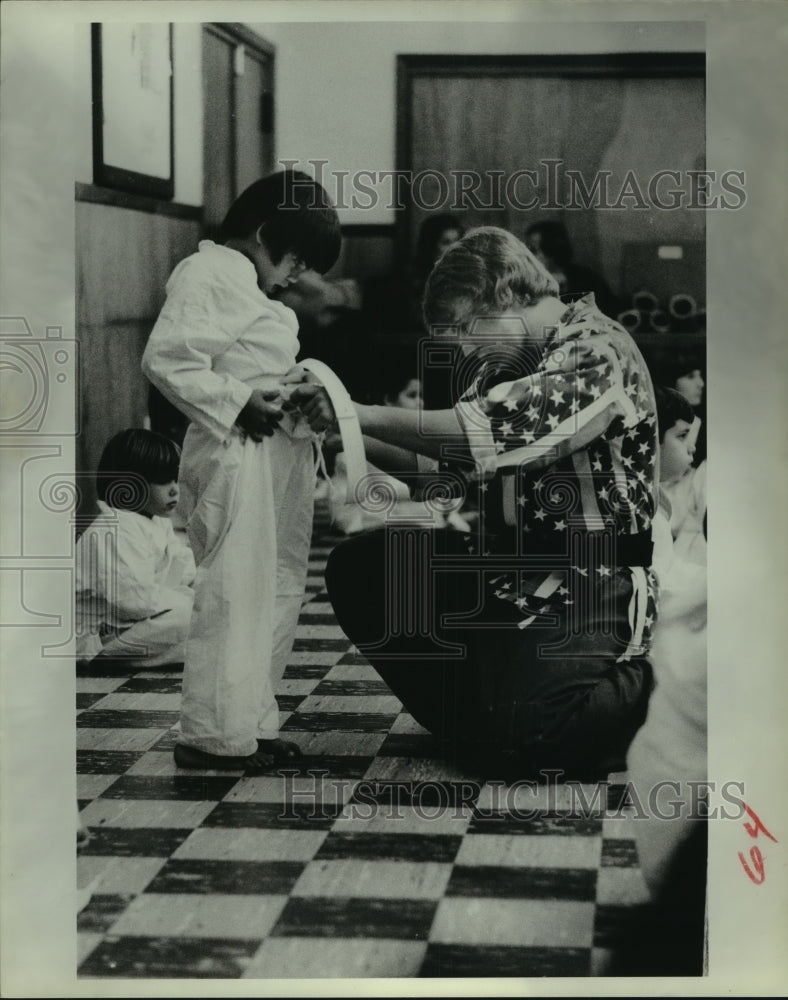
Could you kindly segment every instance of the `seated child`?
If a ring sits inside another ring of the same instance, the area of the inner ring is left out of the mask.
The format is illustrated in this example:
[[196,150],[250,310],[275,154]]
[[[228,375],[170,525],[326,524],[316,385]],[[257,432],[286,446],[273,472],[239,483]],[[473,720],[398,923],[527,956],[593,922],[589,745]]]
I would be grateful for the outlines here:
[[[378,442],[367,438],[365,442],[369,457],[376,458],[390,470],[386,471],[371,462],[367,462],[368,473],[375,478],[366,491],[369,495],[370,502],[358,504],[348,494],[347,467],[343,451],[335,456],[333,475],[330,482],[329,503],[333,527],[347,535],[383,526],[396,504],[398,521],[410,518],[442,527],[448,526],[467,532],[471,528],[458,512],[461,501],[449,501],[439,506],[435,501],[428,506],[419,499],[418,491],[413,495],[407,483],[395,477],[397,469],[389,466],[393,456],[396,467],[396,449],[387,449]],[[414,410],[423,406],[422,381],[413,374],[411,369],[390,359],[391,363],[384,366],[380,381],[379,401],[381,405]],[[407,461],[415,463],[412,469],[399,469],[400,473],[411,472],[428,472],[437,470],[437,461],[408,454]]]
[[185,642],[192,611],[195,562],[187,543],[176,536],[170,518],[178,499],[177,480],[180,454],[176,445],[162,435],[142,429],[128,429],[112,437],[102,453],[96,477],[99,514],[80,537],[76,546],[76,608],[77,660],[92,662],[96,657],[133,660],[140,668],[183,662]]
[[[706,566],[706,541],[703,528],[707,505],[706,492],[706,479],[707,461],[703,460],[698,466],[694,464],[674,482],[663,484],[671,506],[670,526],[673,538],[675,556],[685,561],[702,566]],[[701,425],[701,419],[695,414],[688,440],[695,452]]]
[[678,479],[662,485],[671,503],[671,527],[676,555],[691,563],[706,566],[706,543],[703,526],[706,509],[706,440],[703,367],[703,359],[699,355],[673,348],[669,350],[658,350],[651,353],[650,362],[655,382],[680,394],[689,404],[692,415],[690,437],[694,448],[692,465]]

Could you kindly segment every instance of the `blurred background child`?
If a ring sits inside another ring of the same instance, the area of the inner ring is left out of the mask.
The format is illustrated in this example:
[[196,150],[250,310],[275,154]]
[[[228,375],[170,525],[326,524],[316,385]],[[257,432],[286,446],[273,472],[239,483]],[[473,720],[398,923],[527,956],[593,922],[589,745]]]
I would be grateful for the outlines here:
[[707,508],[707,477],[706,432],[703,366],[701,357],[692,351],[672,350],[660,350],[650,353],[648,360],[655,383],[682,396],[690,408],[692,423],[688,441],[694,446],[691,466],[680,476],[669,482],[662,483],[671,505],[671,528],[677,556],[688,562],[706,566],[706,541],[704,526]]
[[[418,482],[419,474],[437,471],[438,462],[391,446],[370,438],[366,438],[367,471],[375,479],[369,483],[380,504],[369,495],[367,503],[358,504],[349,494],[354,485],[348,483],[345,454],[341,451],[334,456],[334,471],[330,481],[329,503],[333,525],[344,534],[351,534],[385,525],[395,504],[398,521],[410,517],[438,528],[449,526],[464,531],[470,531],[469,523],[458,514],[462,500],[451,501],[442,506],[434,502],[428,508],[422,500]],[[422,383],[416,372],[413,350],[406,347],[396,351],[392,349],[380,354],[377,377],[373,377],[374,389],[365,395],[372,404],[418,411],[423,405]],[[334,438],[329,446],[341,447],[341,443]]]
[[524,241],[533,254],[551,273],[558,283],[560,296],[593,292],[598,309],[609,316],[615,318],[620,310],[620,303],[600,274],[593,270],[577,263],[574,258],[574,250],[565,227],[562,223],[550,219],[532,224],[525,232]]
[[[410,349],[397,351],[389,350],[378,356],[377,370],[368,370],[369,382],[365,396],[379,405],[400,406],[410,409],[418,409],[422,401],[422,388],[412,363]],[[352,534],[384,524],[388,511],[375,512],[356,502],[352,495],[354,484],[348,482],[348,471],[345,453],[340,449],[333,457],[333,472],[330,478],[328,497],[332,523],[336,529],[344,534]],[[385,497],[398,504],[410,502],[410,490],[407,484],[384,471],[371,461],[367,461],[367,472],[374,476],[379,498]],[[334,436],[329,443],[329,448],[342,448],[342,442]],[[367,441],[365,447],[374,449],[374,443]],[[396,469],[403,472],[408,469]]]

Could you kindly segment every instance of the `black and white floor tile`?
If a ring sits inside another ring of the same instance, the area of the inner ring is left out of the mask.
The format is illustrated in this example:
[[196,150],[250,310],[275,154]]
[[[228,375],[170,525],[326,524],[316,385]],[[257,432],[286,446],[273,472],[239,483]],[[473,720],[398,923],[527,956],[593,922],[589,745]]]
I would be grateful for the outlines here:
[[[616,814],[618,774],[589,815],[571,814],[564,786],[531,790],[478,779],[445,759],[337,626],[323,585],[323,570],[335,537],[319,518],[310,563],[308,589],[295,646],[278,693],[284,733],[299,743],[306,756],[296,769],[264,776],[179,771],[172,758],[181,682],[178,670],[139,671],[113,664],[77,671],[77,766],[80,815],[90,839],[78,856],[79,884],[92,890],[89,904],[77,915],[79,977],[250,979],[284,978],[600,976],[632,914],[647,898],[625,805]],[[586,786],[586,801],[594,802],[595,787]]]

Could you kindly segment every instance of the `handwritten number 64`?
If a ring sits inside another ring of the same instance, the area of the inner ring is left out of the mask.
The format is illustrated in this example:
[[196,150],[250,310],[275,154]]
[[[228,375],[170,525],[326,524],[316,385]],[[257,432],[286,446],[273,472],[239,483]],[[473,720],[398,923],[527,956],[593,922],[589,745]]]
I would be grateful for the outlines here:
[[[752,869],[747,861],[743,852],[739,851],[738,856],[743,869],[752,882],[759,886],[765,879],[764,859],[759,846],[753,845],[749,852],[749,858],[752,864]],[[777,839],[769,832],[755,812],[745,804],[745,809],[752,822],[745,822],[744,827],[748,834],[755,840],[761,833],[777,844]]]

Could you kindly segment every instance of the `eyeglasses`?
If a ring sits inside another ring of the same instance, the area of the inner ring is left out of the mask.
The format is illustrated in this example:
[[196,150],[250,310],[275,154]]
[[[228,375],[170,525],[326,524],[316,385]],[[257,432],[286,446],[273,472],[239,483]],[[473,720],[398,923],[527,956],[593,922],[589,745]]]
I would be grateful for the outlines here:
[[581,292],[567,292],[559,295],[558,297],[561,302],[566,305],[574,304],[591,293],[588,291],[583,291]]

